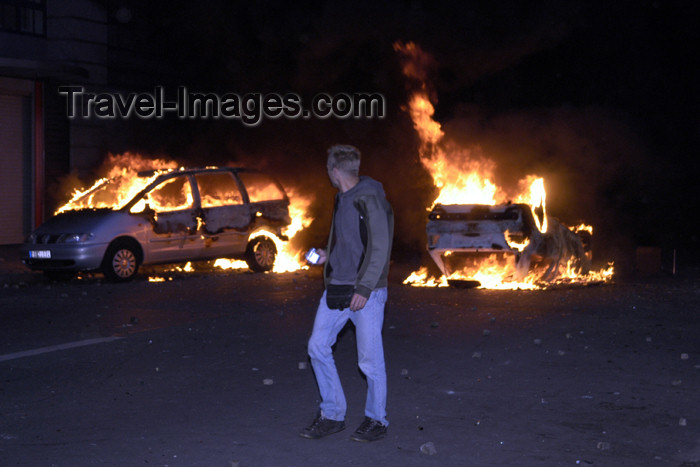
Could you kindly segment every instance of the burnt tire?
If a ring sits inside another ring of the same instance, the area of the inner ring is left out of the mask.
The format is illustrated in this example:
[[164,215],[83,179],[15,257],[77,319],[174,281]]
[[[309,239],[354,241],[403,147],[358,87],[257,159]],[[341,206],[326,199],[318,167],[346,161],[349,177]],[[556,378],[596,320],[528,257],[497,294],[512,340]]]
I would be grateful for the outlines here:
[[245,257],[246,262],[251,270],[255,272],[265,272],[273,269],[277,251],[275,244],[272,240],[266,237],[258,237],[251,240],[247,247]]
[[140,261],[140,249],[133,242],[125,240],[121,240],[115,242],[108,248],[102,263],[102,271],[106,279],[111,282],[126,282],[132,280],[138,272]]

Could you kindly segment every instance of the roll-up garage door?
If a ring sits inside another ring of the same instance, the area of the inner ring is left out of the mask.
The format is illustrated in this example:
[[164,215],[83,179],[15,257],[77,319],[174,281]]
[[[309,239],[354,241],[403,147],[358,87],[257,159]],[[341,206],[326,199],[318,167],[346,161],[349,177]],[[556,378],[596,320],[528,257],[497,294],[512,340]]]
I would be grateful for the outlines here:
[[29,133],[27,109],[28,97],[0,94],[0,244],[15,244],[23,242],[25,221],[28,215],[26,205],[27,195],[31,200],[31,193],[25,185],[25,175],[24,164],[28,150]]

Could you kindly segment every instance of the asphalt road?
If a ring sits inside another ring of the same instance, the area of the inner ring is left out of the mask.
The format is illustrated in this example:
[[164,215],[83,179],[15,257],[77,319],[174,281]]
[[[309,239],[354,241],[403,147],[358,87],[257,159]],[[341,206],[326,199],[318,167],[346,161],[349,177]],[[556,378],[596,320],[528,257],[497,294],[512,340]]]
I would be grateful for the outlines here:
[[152,284],[145,273],[129,284],[104,284],[98,275],[64,283],[46,281],[41,275],[6,268],[0,279],[0,464],[30,466],[148,465],[173,466],[303,466],[352,465],[431,466],[500,465],[700,466],[700,327],[700,286],[696,276],[647,278],[600,286],[541,291],[502,291],[410,288],[399,284],[408,267],[394,264],[384,330],[389,390],[389,437],[366,445],[348,439],[362,419],[366,383],[357,368],[352,327],[343,332],[336,347],[336,359],[348,400],[347,430],[317,441],[299,438],[298,431],[313,419],[319,398],[305,350],[321,285],[318,270],[275,275],[208,271],[192,273],[154,271],[166,281]]

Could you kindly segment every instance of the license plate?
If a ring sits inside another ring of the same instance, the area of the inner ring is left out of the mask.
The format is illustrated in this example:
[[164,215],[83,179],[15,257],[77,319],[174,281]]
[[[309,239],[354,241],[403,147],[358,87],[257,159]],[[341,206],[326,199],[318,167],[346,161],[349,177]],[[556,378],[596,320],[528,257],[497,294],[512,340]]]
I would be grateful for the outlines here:
[[30,250],[29,253],[29,258],[46,259],[50,259],[51,257],[51,251],[49,250]]

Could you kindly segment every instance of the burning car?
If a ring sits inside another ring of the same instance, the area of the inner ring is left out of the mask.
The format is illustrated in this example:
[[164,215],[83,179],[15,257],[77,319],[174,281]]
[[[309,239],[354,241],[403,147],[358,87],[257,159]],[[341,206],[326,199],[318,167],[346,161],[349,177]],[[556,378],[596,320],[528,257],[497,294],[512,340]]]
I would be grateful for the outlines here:
[[[454,282],[477,277],[491,263],[498,269],[501,277],[509,274],[511,280],[522,281],[529,277],[536,281],[552,281],[572,270],[577,275],[586,275],[591,267],[591,231],[584,228],[569,229],[557,220],[545,214],[543,208],[534,208],[527,204],[507,204],[498,205],[445,205],[437,204],[430,213],[427,226],[428,250],[431,257],[443,274]],[[474,280],[474,285],[478,285],[478,281]]]
[[33,270],[40,270],[51,276],[69,275],[81,271],[100,271],[111,281],[128,281],[137,274],[139,266],[225,258],[243,258],[253,272],[269,271],[273,268],[277,252],[275,241],[286,240],[285,229],[291,223],[288,195],[276,180],[257,170],[242,168],[175,169],[139,172],[136,182],[130,180],[128,190],[119,176],[102,180],[30,234],[21,248],[22,262]]
[[416,43],[395,42],[394,49],[402,55],[403,71],[414,90],[406,107],[420,141],[419,152],[420,162],[432,178],[434,187],[438,192],[431,206],[427,227],[427,247],[433,261],[443,274],[439,278],[425,266],[410,274],[402,283],[420,287],[444,287],[450,285],[496,289],[529,289],[546,288],[556,283],[592,284],[611,280],[614,271],[612,263],[598,271],[590,271],[592,227],[582,224],[574,228],[568,227],[546,213],[546,192],[543,178],[534,173],[526,174],[515,184],[503,187],[494,183],[497,174],[495,161],[486,155],[477,140],[467,144],[446,137],[440,123],[433,118],[435,111],[427,83],[425,65],[434,61]]

